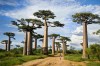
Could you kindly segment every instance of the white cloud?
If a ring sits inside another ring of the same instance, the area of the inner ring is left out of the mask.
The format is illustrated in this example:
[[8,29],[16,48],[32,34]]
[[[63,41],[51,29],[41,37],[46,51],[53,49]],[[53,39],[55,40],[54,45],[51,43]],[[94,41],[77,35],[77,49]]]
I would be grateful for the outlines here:
[[17,28],[18,27],[11,24],[6,24],[7,27]]
[[20,5],[15,1],[17,0],[0,0],[0,5],[8,5],[13,6]]
[[[90,24],[92,25],[88,25],[88,41],[89,45],[95,43],[100,43],[100,37],[96,35],[93,34],[93,32],[98,30],[100,27],[100,25],[94,24]],[[71,41],[72,39],[71,44],[75,44],[74,45],[76,44],[77,47],[77,44],[79,48],[79,45],[81,49],[80,43],[84,42],[83,41],[83,35],[82,37],[83,30],[83,26],[78,26],[80,27],[77,27],[75,31],[74,31],[72,36],[71,37]],[[81,36],[80,34],[81,32]]]

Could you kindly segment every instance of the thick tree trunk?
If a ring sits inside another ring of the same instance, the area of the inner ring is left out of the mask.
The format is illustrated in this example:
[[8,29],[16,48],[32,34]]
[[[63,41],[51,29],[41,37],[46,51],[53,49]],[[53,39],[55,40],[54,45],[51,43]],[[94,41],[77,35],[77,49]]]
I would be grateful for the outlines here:
[[25,34],[25,41],[23,49],[23,55],[27,55],[27,31]]
[[46,20],[45,19],[44,28],[44,34],[43,47],[43,53],[46,55],[48,55],[48,28]]
[[8,47],[7,45],[7,51],[10,51],[10,41],[11,43],[10,39],[10,35],[8,38],[8,45],[7,43]]
[[35,38],[34,43],[34,47],[33,45],[34,49],[37,49],[37,38]]
[[7,43],[5,43],[5,49],[7,52]]
[[55,37],[53,37],[52,42],[52,55],[56,54],[55,53]]
[[88,42],[87,29],[87,23],[85,21],[83,24],[83,54],[82,58],[88,58],[88,55],[86,54],[86,50],[88,47]]
[[27,55],[31,55],[32,53],[32,33],[30,32],[29,31],[27,35],[28,35],[27,39],[28,37],[27,42]]
[[64,56],[66,53],[66,47],[65,49],[66,45],[63,41],[63,45],[62,43],[63,47],[62,45],[63,53]]

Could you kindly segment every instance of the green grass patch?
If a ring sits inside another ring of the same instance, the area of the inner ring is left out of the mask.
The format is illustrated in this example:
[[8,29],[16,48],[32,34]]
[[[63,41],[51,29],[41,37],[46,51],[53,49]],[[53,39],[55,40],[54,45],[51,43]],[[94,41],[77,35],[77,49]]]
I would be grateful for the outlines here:
[[47,56],[43,55],[30,55],[32,56],[27,56],[15,57],[7,57],[0,59],[0,66],[11,66],[21,64],[24,62],[37,59],[45,58]]
[[72,61],[80,62],[85,60],[80,57],[83,55],[79,54],[67,54],[69,55],[65,55],[64,59]]
[[86,64],[88,65],[86,66],[100,66],[100,62],[90,62]]

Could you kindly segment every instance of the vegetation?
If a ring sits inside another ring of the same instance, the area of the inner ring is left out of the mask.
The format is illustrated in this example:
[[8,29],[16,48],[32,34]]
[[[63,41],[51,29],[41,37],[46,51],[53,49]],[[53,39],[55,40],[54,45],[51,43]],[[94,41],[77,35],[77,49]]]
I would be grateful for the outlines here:
[[41,54],[37,55],[23,56],[22,53],[22,48],[16,48],[8,52],[4,51],[0,51],[0,66],[11,66],[21,64],[24,62],[37,59],[45,58],[46,56]]
[[98,44],[92,44],[94,45],[90,45],[90,46],[87,50],[87,54],[89,55],[89,59],[92,59],[97,60],[97,58],[100,62],[100,45]]

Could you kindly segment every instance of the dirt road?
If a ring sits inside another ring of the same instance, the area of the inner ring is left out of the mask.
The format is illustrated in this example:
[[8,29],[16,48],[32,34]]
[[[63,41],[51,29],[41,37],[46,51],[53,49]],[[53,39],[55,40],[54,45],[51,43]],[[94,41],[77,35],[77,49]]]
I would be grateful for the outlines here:
[[31,61],[24,63],[21,65],[15,65],[18,66],[86,66],[85,63],[81,62],[75,62],[67,60],[64,60],[62,56],[60,60],[60,57],[55,56],[57,57],[55,57],[50,57],[43,59],[39,59]]

